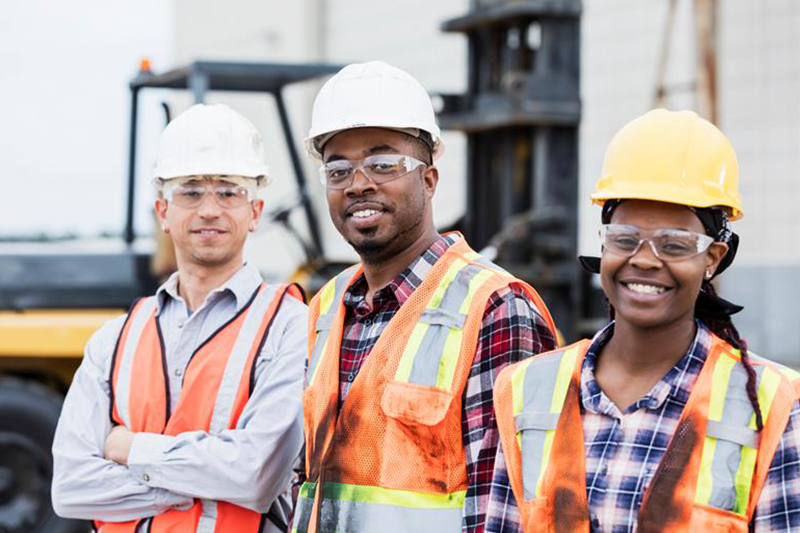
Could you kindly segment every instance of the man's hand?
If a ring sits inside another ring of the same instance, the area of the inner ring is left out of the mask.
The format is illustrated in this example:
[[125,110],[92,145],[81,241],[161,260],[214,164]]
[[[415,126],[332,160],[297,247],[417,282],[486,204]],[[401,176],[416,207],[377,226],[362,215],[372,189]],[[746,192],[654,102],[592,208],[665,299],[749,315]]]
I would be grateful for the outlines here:
[[123,465],[127,465],[128,458],[133,439],[135,434],[125,427],[120,425],[113,428],[105,440],[104,451],[105,458]]

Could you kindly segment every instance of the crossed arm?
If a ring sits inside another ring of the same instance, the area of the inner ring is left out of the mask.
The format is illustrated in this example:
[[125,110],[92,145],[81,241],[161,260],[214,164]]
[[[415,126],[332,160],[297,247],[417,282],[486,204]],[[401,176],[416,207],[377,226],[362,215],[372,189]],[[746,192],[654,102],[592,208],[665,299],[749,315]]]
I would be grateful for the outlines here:
[[197,498],[227,501],[262,513],[267,512],[272,503],[288,486],[292,465],[302,446],[302,410],[300,401],[306,348],[305,331],[305,311],[298,306],[290,320],[277,322],[257,362],[255,387],[236,428],[213,435],[203,431],[193,431],[174,436],[146,433],[135,434],[123,427],[112,428],[109,418],[109,389],[107,380],[110,352],[122,321],[109,323],[94,336],[87,346],[84,358],[65,401],[53,445],[54,463],[52,498],[56,513],[65,517],[118,522],[157,515],[171,508],[186,508]]

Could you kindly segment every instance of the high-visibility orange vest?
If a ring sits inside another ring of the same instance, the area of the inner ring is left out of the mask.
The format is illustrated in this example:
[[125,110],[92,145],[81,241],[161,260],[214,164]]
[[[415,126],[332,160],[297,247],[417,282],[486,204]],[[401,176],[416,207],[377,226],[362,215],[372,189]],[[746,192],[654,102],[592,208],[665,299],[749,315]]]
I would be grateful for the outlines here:
[[[757,357],[752,360],[758,376],[757,392],[765,426],[760,433],[755,430],[755,416],[745,389],[747,376],[738,351],[714,335],[709,352],[671,441],[646,492],[638,512],[637,529],[638,533],[707,532],[747,532],[773,456],[786,426],[797,395],[792,382],[799,378],[800,374]],[[510,366],[502,371],[495,384],[494,402],[510,483],[519,507],[524,532],[590,533],[590,523],[586,484],[586,453],[580,407],[580,376],[583,359],[591,341],[585,340],[572,345]]]
[[[166,373],[166,355],[156,311],[156,297],[142,298],[134,304],[121,331],[112,362],[110,379],[112,386],[111,418],[114,424],[123,425],[134,433],[145,432],[176,436],[184,432],[200,430],[215,434],[228,429],[234,429],[252,391],[254,366],[284,296],[288,293],[302,301],[304,297],[296,285],[280,285],[274,288],[262,284],[243,308],[193,353],[185,371],[182,388],[174,412],[170,411],[169,379]],[[157,533],[257,533],[266,515],[223,501],[197,500],[188,510],[170,510],[151,518],[121,522],[93,522],[100,533],[131,533],[142,531]]]
[[549,312],[533,288],[516,279],[470,249],[463,238],[452,245],[435,264],[419,286],[389,322],[356,377],[338,413],[340,351],[345,317],[343,294],[363,270],[357,266],[347,270],[328,283],[310,303],[309,341],[310,355],[304,401],[307,482],[301,487],[292,531],[354,533],[429,531],[444,533],[461,531],[463,505],[468,484],[461,425],[462,396],[476,349],[484,312],[491,294],[511,283],[520,283],[552,330],[556,331]]

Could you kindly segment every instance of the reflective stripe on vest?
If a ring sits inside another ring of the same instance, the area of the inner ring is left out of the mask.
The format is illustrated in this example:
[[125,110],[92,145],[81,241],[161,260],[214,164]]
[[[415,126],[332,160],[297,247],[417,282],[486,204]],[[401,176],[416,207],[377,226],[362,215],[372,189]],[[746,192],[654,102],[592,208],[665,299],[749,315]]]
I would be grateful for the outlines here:
[[[494,266],[483,264],[463,239],[453,244],[432,268],[423,281],[387,325],[353,383],[339,414],[336,408],[339,387],[338,362],[343,322],[343,296],[360,271],[353,269],[344,272],[325,286],[311,305],[312,340],[306,399],[307,472],[309,481],[302,487],[293,526],[296,531],[327,531],[358,533],[373,531],[415,531],[460,532],[468,481],[461,437],[461,399],[477,345],[484,308],[492,294],[512,283],[520,283],[544,316],[550,316],[533,289]],[[362,461],[359,455],[375,459]]]
[[[343,484],[325,483],[322,493],[323,499],[318,532],[324,533],[357,533],[361,532],[402,533],[414,531],[435,531],[439,533],[460,533],[466,490],[446,495],[421,493],[411,491]],[[303,533],[307,531],[316,487],[316,483],[304,483],[300,491],[296,509],[297,517],[293,526],[293,533]]]
[[326,284],[320,292],[320,313],[316,322],[317,338],[309,362],[306,387],[310,386],[314,381],[320,361],[326,350],[329,335],[345,290],[356,269],[356,266],[348,268]]
[[[194,351],[184,374],[184,383],[172,417],[166,409],[163,415],[150,407],[170,404],[163,344],[156,314],[156,297],[142,299],[133,307],[120,335],[111,370],[114,403],[112,413],[113,422],[123,424],[134,432],[148,432],[174,435],[198,429],[214,436],[235,427],[250,394],[251,374],[282,300],[287,292],[296,297],[297,293],[286,285],[268,288],[262,284],[241,310]],[[259,513],[229,503],[197,499],[191,509],[183,511],[169,510],[146,521],[147,531],[157,533],[175,530],[212,533],[233,528],[244,533],[258,531],[262,518]],[[146,523],[139,521],[102,524],[104,533],[132,533]],[[151,384],[148,394],[141,394],[142,386],[155,379],[156,389]]]
[[521,363],[511,376],[514,420],[517,433],[516,437],[523,457],[522,473],[523,487],[525,498],[530,499],[541,497],[541,484],[549,463],[553,441],[559,417],[562,411],[568,388],[576,362],[579,358],[578,347],[573,347],[563,352],[557,352],[536,356]]
[[[757,378],[757,392],[765,429],[756,433],[755,416],[746,391],[747,375],[737,351],[717,337],[713,337],[706,364],[698,377],[676,431],[638,510],[637,527],[643,531],[745,531],[752,517],[772,460],[796,399],[790,377],[777,366],[767,362],[754,362]],[[512,365],[499,374],[495,390],[498,424],[512,488],[518,500],[523,524],[528,532],[551,526],[557,511],[558,491],[564,491],[563,478],[580,479],[580,494],[586,493],[586,465],[577,469],[570,455],[557,458],[556,447],[578,441],[584,454],[582,424],[563,424],[566,415],[573,417],[580,411],[576,399],[579,391],[570,380],[578,379],[588,340],[576,345]],[[678,449],[683,459],[664,476],[658,477],[669,457],[676,458]],[[681,434],[685,422],[699,415],[702,421]],[[700,438],[696,440],[691,428],[698,428]],[[659,517],[670,517],[669,524],[658,521]],[[548,434],[555,434],[550,444],[546,443]],[[564,387],[569,387],[567,400],[563,396]],[[677,480],[673,477],[676,471],[682,472]],[[562,409],[566,401],[569,411]]]
[[[712,376],[708,423],[700,464],[695,502],[745,515],[748,507],[757,453],[758,439],[755,414],[746,392],[747,374],[744,367],[736,356],[723,352],[717,361]],[[757,392],[763,420],[767,420],[780,380],[779,372],[764,366],[756,366],[758,379]]]

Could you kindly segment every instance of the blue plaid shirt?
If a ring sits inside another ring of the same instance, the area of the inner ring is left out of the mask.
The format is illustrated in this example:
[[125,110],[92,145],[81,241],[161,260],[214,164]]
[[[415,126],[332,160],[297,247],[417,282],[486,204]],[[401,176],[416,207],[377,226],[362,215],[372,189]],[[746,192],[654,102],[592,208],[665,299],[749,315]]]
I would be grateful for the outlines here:
[[[627,533],[635,531],[637,516],[644,494],[671,439],[694,384],[705,361],[713,334],[699,321],[696,337],[686,355],[642,398],[623,412],[603,393],[594,377],[595,364],[600,350],[613,334],[613,323],[596,335],[587,351],[581,374],[581,400],[587,462],[586,482],[591,518],[591,529],[596,532]],[[796,403],[768,473],[768,477],[757,506],[753,529],[756,533],[800,531],[800,406]],[[494,533],[515,533],[521,531],[519,511],[509,481],[502,448],[499,446],[487,513],[486,531]]]

